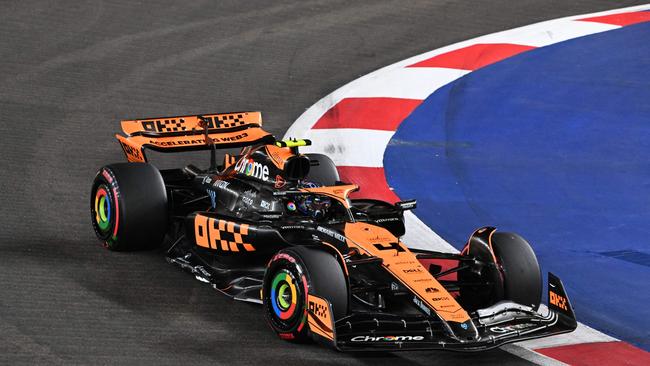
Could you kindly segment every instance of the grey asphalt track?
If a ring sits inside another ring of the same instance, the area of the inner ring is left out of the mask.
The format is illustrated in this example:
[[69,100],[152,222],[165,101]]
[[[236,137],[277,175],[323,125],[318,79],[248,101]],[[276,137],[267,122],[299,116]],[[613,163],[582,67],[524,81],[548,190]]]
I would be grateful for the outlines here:
[[[122,118],[245,110],[263,110],[266,128],[278,136],[310,105],[339,86],[377,68],[432,49],[480,35],[553,18],[644,3],[637,1],[353,1],[63,1],[1,0],[0,5],[0,131],[0,364],[136,364],[141,365],[186,364],[342,364],[346,365],[425,364],[485,364],[516,365],[529,363],[501,350],[471,355],[437,352],[346,355],[314,345],[294,345],[277,339],[268,328],[258,307],[232,301],[165,262],[157,252],[115,253],[104,250],[93,236],[88,209],[90,183],[100,165],[124,160],[114,136]],[[169,156],[162,166],[181,165],[197,159],[208,162],[204,153]]]

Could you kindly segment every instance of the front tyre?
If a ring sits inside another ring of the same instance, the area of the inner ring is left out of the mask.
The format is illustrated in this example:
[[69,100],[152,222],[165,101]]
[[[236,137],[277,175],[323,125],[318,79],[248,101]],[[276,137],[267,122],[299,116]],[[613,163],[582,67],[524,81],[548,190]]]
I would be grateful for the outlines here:
[[505,299],[524,305],[530,306],[537,311],[541,302],[542,284],[541,271],[535,254],[529,243],[523,238],[517,234],[504,232],[505,233],[497,232],[492,235],[492,248],[498,264],[503,275],[503,286]]
[[106,248],[117,251],[133,250],[152,247],[160,244],[166,233],[168,214],[166,189],[162,177],[157,169],[151,165],[143,163],[120,163],[104,166],[97,174],[92,185],[90,201],[91,216],[93,227],[98,238],[103,241]]
[[292,341],[305,341],[310,339],[308,322],[307,297],[309,293],[325,298],[331,303],[334,319],[339,319],[346,315],[348,310],[348,297],[347,280],[340,265],[334,256],[324,251],[312,248],[302,247],[291,247],[280,251],[271,259],[267,267],[264,278],[262,295],[265,315],[270,325],[280,338]]

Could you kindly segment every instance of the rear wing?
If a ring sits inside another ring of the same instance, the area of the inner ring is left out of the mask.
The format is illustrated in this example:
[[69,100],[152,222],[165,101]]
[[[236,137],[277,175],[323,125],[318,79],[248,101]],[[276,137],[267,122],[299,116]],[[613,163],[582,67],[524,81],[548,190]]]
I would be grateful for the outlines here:
[[175,152],[211,149],[211,145],[206,144],[206,125],[209,138],[216,148],[227,148],[240,147],[261,144],[271,144],[275,142],[275,138],[261,128],[262,120],[260,112],[234,112],[230,113],[150,118],[121,121],[122,130],[128,136],[116,135],[129,162],[146,162],[145,148],[163,152]]

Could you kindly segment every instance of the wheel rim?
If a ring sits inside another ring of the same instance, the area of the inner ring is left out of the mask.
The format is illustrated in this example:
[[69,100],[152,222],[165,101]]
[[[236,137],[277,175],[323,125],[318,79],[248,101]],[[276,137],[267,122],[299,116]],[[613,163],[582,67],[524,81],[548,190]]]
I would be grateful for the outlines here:
[[100,236],[105,239],[109,237],[114,223],[115,211],[116,209],[113,203],[112,196],[108,187],[104,184],[100,184],[95,191],[94,203],[92,207],[93,209],[93,214],[94,222]]
[[273,278],[271,286],[271,295],[270,297],[274,312],[277,317],[283,320],[290,319],[296,312],[298,299],[296,282],[291,273],[285,270],[281,270]]

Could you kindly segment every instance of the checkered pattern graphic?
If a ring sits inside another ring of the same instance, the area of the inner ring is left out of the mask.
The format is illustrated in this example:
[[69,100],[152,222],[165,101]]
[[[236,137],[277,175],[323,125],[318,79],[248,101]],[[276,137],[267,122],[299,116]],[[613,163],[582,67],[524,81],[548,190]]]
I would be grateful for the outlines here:
[[[190,118],[173,118],[171,119],[165,119],[142,121],[141,122],[143,130],[149,132],[163,133],[187,131],[191,130],[195,123]],[[240,113],[241,114],[225,114],[208,116],[204,117],[208,123],[208,128],[217,128],[217,129],[238,127],[247,124],[245,117],[245,115]]]
[[214,117],[216,124],[216,128],[229,128],[241,126],[246,124],[243,114],[230,114],[228,115],[219,115]]
[[[206,217],[201,215],[197,215],[197,236],[200,238],[205,238],[208,240],[197,240],[197,244],[205,246],[217,250],[235,252],[252,252],[256,250],[253,245],[245,242],[249,232],[249,224],[240,224],[230,221]],[[208,225],[200,225],[201,221]]]
[[173,132],[186,131],[186,126],[184,126],[184,119],[166,119],[163,120],[142,121],[142,126],[145,132],[146,131],[163,133],[168,132]]

